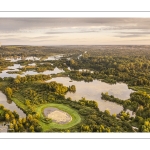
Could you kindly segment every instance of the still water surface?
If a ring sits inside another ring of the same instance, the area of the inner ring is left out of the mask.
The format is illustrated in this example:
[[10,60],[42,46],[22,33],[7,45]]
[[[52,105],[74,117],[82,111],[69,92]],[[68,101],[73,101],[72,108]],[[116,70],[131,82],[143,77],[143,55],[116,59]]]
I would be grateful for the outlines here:
[[[72,80],[68,77],[59,77],[49,80],[45,81],[47,82],[56,81],[56,82],[64,84],[66,86],[75,85],[76,87],[76,92],[74,93],[69,92],[66,94],[66,98],[71,96],[72,100],[78,100],[84,97],[88,100],[94,100],[98,102],[98,106],[101,111],[109,110],[111,114],[115,113],[117,114],[124,109],[123,108],[123,107],[115,103],[107,101],[101,99],[101,93],[104,92],[102,93],[108,92],[109,95],[114,95],[114,96],[123,100],[129,99],[130,97],[130,93],[131,93],[134,91],[130,89],[129,90],[127,85],[123,83],[119,83],[111,85],[107,83],[97,80],[92,81],[94,82],[75,81],[69,82]],[[129,113],[132,114],[132,112],[128,110]]]
[[59,60],[62,56],[63,58],[63,54],[59,54],[61,55],[48,56],[47,58],[36,57],[32,56],[26,57],[18,57],[20,56],[16,57],[11,56],[13,57],[6,57],[5,60],[7,60],[11,62],[16,62],[22,60],[32,60],[33,61],[42,60],[46,61],[51,60]]
[[0,90],[0,104],[1,104],[7,109],[8,109],[12,111],[16,111],[19,115],[21,117],[26,117],[26,115],[21,109],[17,107],[15,103],[13,101],[7,100],[7,98],[5,94],[3,94]]
[[[111,114],[115,113],[117,114],[124,109],[123,108],[123,107],[115,103],[107,101],[101,99],[101,93],[104,92],[108,92],[109,95],[114,95],[114,96],[123,100],[125,100],[129,98],[130,97],[130,93],[134,92],[134,91],[130,89],[129,90],[127,85],[123,83],[119,83],[111,85],[107,83],[99,81],[100,80],[94,80],[93,82],[75,81],[69,82],[72,80],[68,77],[57,77],[45,82],[55,81],[59,83],[61,83],[67,86],[71,85],[75,85],[76,87],[76,91],[77,92],[73,93],[68,92],[66,95],[66,98],[71,96],[72,100],[78,100],[84,97],[88,100],[93,100],[97,101],[99,109],[102,111],[109,110]],[[14,110],[16,110],[20,116],[24,117],[25,115],[16,105],[16,104],[12,102],[11,104],[7,103],[7,99],[5,95],[1,92],[0,93],[0,103],[4,105],[7,109]],[[0,73],[0,77],[4,78],[5,77],[11,77],[15,78],[15,77],[20,74],[8,74],[7,71],[19,71],[18,67],[19,68],[24,67],[19,64],[14,64],[14,66],[9,66],[7,70],[2,71],[2,73]],[[63,70],[56,67],[53,71],[48,70],[41,73],[37,73],[36,71],[29,71],[23,72],[23,74],[19,76],[31,75],[42,74],[56,74],[61,72],[65,72]],[[40,60],[40,58],[31,56],[31,57],[22,58],[20,57],[15,58],[11,57],[12,58],[6,58],[6,60],[10,60],[12,62],[16,62],[20,60]],[[59,55],[55,56],[51,56],[44,59],[45,61],[52,60],[57,60],[64,56],[62,55]],[[33,63],[28,65],[32,66],[34,66],[37,64]],[[130,111],[128,110],[132,117],[132,111]],[[82,56],[83,55],[80,55],[78,59]],[[82,71],[84,70],[80,70],[78,71]],[[71,69],[69,68],[68,68],[69,70]]]
[[[56,67],[55,66],[54,70],[47,70],[43,72],[41,72],[39,73],[33,70],[22,72],[22,74],[15,74],[8,73],[6,72],[13,71],[19,71],[19,68],[25,67],[20,65],[21,64],[14,64],[13,66],[9,66],[8,65],[7,70],[5,70],[0,73],[0,77],[2,78],[7,77],[11,77],[15,78],[19,75],[21,76],[30,75],[45,74],[43,75],[55,74],[60,73],[65,71],[62,69],[60,69]],[[29,65],[31,66],[32,64],[32,66],[35,65],[34,63]]]

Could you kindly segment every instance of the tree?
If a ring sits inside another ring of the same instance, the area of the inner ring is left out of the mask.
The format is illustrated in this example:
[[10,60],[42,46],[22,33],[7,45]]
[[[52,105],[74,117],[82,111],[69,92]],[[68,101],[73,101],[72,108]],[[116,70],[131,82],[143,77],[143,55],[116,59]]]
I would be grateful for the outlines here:
[[33,116],[30,114],[28,114],[27,119],[30,123],[33,119]]
[[5,116],[6,121],[9,121],[10,117],[9,114],[6,113]]
[[75,61],[72,59],[70,59],[70,64],[73,65],[75,64]]
[[9,129],[14,129],[14,125],[11,123],[10,122]]
[[70,87],[70,91],[75,92],[76,90],[76,89],[75,85],[71,85]]
[[9,99],[10,97],[11,99],[13,91],[12,90],[10,87],[7,87],[5,90],[5,92]]
[[104,113],[108,115],[110,115],[110,114],[109,110],[105,110]]
[[20,82],[20,80],[16,79],[14,81],[15,84],[19,84]]
[[13,126],[14,125],[16,125],[16,120],[14,118],[12,121]]
[[16,133],[17,132],[18,132],[19,129],[17,124],[15,124],[14,128]]
[[17,120],[19,117],[18,113],[15,111],[13,111],[13,115],[14,115]]
[[30,132],[34,132],[34,126],[32,124],[29,129]]
[[116,118],[116,114],[112,114],[112,117],[115,118]]
[[22,118],[22,123],[25,124],[26,122],[26,118]]
[[0,109],[3,109],[4,107],[4,106],[0,104]]
[[30,100],[26,100],[25,103],[29,108],[30,105]]
[[81,127],[81,131],[84,132],[89,132],[90,131],[90,127],[87,125],[82,125]]

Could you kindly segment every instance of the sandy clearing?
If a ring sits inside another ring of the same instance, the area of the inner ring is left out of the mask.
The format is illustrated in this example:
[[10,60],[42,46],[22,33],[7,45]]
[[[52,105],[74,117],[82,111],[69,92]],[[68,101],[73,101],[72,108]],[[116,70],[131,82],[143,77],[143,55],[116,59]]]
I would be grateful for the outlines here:
[[50,118],[55,122],[60,124],[64,124],[69,123],[72,119],[72,117],[67,113],[56,108],[52,107],[48,108],[47,107],[44,111],[45,115],[46,115],[46,117]]

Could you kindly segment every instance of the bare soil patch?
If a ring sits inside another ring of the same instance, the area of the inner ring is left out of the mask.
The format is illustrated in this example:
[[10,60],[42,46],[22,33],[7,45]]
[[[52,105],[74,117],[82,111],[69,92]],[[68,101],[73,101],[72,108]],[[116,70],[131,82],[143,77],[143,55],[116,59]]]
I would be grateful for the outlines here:
[[47,118],[51,118],[54,122],[61,124],[65,124],[70,122],[72,119],[72,117],[67,113],[56,108],[52,107],[49,107],[44,109],[44,114]]

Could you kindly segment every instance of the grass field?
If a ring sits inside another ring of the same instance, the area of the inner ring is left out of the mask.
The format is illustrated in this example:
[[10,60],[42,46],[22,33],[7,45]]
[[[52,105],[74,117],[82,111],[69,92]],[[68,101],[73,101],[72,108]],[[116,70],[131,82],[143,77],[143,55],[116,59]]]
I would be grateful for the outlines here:
[[44,123],[41,121],[39,122],[43,129],[43,131],[46,131],[53,128],[64,129],[70,128],[71,127],[79,123],[80,123],[81,119],[81,118],[77,112],[73,109],[69,107],[62,104],[58,104],[50,103],[52,104],[48,104],[40,105],[37,109],[36,107],[36,112],[41,115],[40,118],[43,118],[44,117],[43,110],[48,107],[55,107],[61,110],[66,112],[72,117],[72,121],[66,124],[60,124],[53,122],[48,124]]
[[29,110],[28,109],[27,106],[26,106],[20,101],[16,98],[11,98],[12,101],[13,99],[13,101],[17,106],[25,111]]

